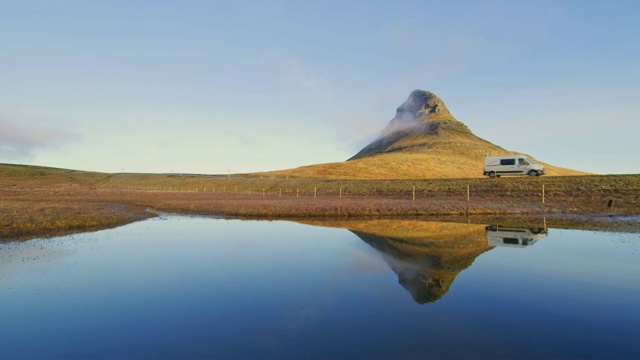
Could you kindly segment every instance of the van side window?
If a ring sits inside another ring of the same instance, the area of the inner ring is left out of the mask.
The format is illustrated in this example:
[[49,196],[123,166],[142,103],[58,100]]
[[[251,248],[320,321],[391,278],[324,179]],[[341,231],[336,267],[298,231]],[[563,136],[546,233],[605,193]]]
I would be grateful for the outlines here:
[[500,165],[515,165],[515,159],[501,159],[500,161]]
[[519,245],[519,242],[518,238],[503,238],[503,243],[506,244]]

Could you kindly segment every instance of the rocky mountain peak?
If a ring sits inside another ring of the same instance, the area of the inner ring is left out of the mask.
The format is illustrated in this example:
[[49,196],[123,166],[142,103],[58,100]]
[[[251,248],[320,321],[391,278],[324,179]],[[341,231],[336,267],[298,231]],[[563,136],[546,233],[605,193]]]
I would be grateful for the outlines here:
[[429,91],[419,90],[414,90],[409,96],[407,100],[399,107],[397,109],[395,118],[398,119],[409,120],[413,120],[435,115],[440,116],[448,116],[455,120],[442,100],[435,94]]
[[386,136],[398,132],[412,132],[416,131],[427,132],[432,132],[436,131],[443,126],[456,129],[460,131],[471,132],[468,128],[460,122],[451,114],[443,101],[435,94],[429,91],[421,90],[414,90],[405,102],[397,108],[396,115],[382,132],[382,136]]
[[[396,115],[383,130],[381,136],[348,160],[352,160],[382,153],[407,149],[408,146],[402,144],[403,138],[419,136],[438,136],[448,133],[459,133],[473,135],[466,125],[456,119],[449,111],[445,104],[437,95],[432,92],[418,89],[411,92],[406,101],[397,108]],[[432,138],[425,138],[423,145],[433,140]],[[414,142],[409,146],[415,148],[421,145]]]

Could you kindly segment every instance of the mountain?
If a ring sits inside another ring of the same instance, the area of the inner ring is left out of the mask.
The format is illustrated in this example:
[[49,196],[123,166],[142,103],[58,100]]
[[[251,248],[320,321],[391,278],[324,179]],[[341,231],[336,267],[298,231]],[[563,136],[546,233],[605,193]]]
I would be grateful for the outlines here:
[[[276,177],[319,178],[360,179],[429,178],[466,178],[483,176],[483,158],[488,155],[499,155],[518,154],[518,152],[509,151],[477,136],[463,123],[455,118],[441,99],[431,91],[415,90],[409,95],[408,99],[397,108],[395,116],[383,130],[379,137],[345,162],[313,165],[287,170],[259,174]],[[545,166],[547,174],[553,176],[576,175],[585,175],[586,173],[554,166],[538,161],[534,157],[526,155]]]
[[[450,112],[442,100],[432,92],[420,90],[414,90],[409,97],[396,111],[396,115],[382,132],[380,137],[364,148],[349,160],[353,160],[375,155],[400,151],[405,152],[422,152],[433,151],[437,144],[448,144],[443,140],[449,140],[456,135],[460,137],[475,138],[474,140],[485,141],[474,136],[466,125],[456,119]],[[503,151],[505,150],[496,146],[495,151]],[[487,141],[485,145],[491,145]]]

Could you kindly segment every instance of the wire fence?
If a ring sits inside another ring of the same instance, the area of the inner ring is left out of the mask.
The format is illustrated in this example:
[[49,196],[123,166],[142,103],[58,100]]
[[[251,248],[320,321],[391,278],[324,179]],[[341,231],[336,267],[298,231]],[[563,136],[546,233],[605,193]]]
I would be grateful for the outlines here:
[[335,198],[342,200],[365,198],[380,198],[419,201],[434,199],[441,199],[466,202],[500,200],[525,200],[532,203],[544,203],[553,202],[556,197],[568,198],[603,197],[626,197],[633,201],[640,201],[640,177],[629,175],[614,175],[610,176],[598,176],[492,179],[485,178],[465,179],[399,180],[357,180],[261,179],[221,179],[195,180],[191,178],[172,179],[172,183],[136,183],[132,181],[113,182],[105,185],[136,191],[191,193],[201,193],[213,196],[218,195],[273,199],[287,199],[298,198],[306,200],[313,199]]
[[542,204],[557,192],[546,190],[544,184],[536,189],[528,189],[488,191],[482,188],[475,188],[470,185],[456,189],[431,189],[414,186],[404,189],[372,188],[364,189],[346,187],[320,187],[316,186],[312,188],[288,187],[269,188],[265,187],[218,186],[202,187],[176,186],[132,186],[124,184],[120,187],[133,191],[169,192],[186,193],[204,193],[214,195],[231,195],[259,197],[272,199],[277,198],[319,198],[331,197],[341,199],[360,198],[364,197],[405,199],[413,201],[422,199],[445,198],[471,202],[475,199],[480,198],[484,199],[488,196],[519,198],[539,198]]

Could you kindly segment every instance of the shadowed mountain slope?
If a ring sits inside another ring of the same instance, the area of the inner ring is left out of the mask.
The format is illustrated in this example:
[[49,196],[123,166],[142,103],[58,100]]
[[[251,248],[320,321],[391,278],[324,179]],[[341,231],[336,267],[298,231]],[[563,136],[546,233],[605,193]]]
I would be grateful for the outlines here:
[[[277,177],[361,179],[428,178],[466,178],[483,176],[483,158],[488,155],[498,155],[517,154],[476,136],[466,125],[455,118],[441,99],[432,92],[416,89],[397,110],[395,116],[384,129],[379,137],[345,162],[313,165],[294,169],[262,173],[262,175]],[[587,173],[552,166],[541,162],[546,168],[547,174],[552,176],[583,175]]]

